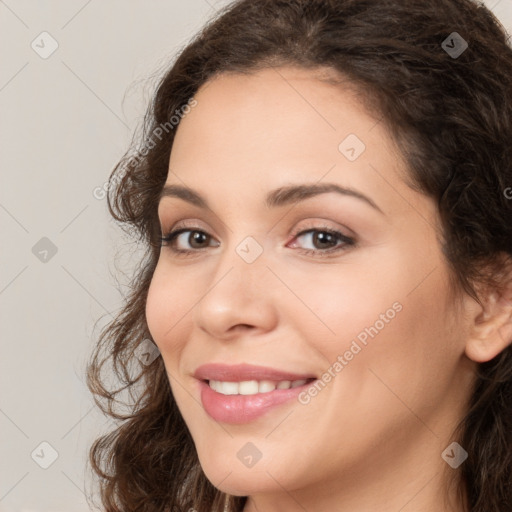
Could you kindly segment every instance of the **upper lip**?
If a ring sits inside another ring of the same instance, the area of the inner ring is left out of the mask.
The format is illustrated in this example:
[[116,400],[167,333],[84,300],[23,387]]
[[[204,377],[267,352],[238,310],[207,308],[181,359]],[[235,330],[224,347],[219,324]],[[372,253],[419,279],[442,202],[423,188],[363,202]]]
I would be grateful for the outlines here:
[[248,364],[228,365],[220,363],[211,363],[199,366],[196,370],[193,376],[200,380],[211,380],[239,382],[253,380],[259,380],[282,381],[287,380],[292,381],[316,378],[314,374],[309,373],[299,374],[295,373],[262,366]]

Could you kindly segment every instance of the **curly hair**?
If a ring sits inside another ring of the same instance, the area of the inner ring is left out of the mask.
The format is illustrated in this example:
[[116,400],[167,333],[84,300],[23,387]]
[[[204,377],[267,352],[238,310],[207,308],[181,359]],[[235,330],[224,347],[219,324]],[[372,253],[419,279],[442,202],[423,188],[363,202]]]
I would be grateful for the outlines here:
[[[97,479],[105,512],[207,511],[242,510],[248,498],[229,496],[213,486],[202,471],[192,439],[174,399],[161,356],[149,365],[135,363],[135,350],[151,338],[145,318],[146,295],[159,257],[161,241],[157,211],[158,198],[167,177],[169,158],[178,124],[168,122],[192,100],[199,88],[215,76],[227,72],[248,74],[272,66],[291,65],[314,71],[328,67],[353,84],[370,109],[382,119],[408,164],[407,185],[435,199],[438,206],[443,234],[442,249],[457,288],[480,301],[480,286],[503,287],[503,255],[512,256],[512,201],[505,192],[512,183],[512,50],[506,30],[484,5],[473,0],[238,0],[222,9],[180,53],[160,80],[139,135],[110,175],[107,199],[111,216],[146,249],[119,314],[103,330],[88,365],[87,382],[98,406],[117,423],[115,429],[97,439],[90,450],[90,462]],[[512,349],[510,345],[491,361],[479,364],[471,400],[458,427],[458,439],[470,455],[461,468],[459,493],[471,512],[503,512],[512,508]],[[462,37],[469,45],[461,55],[451,55],[443,44],[449,37]]]

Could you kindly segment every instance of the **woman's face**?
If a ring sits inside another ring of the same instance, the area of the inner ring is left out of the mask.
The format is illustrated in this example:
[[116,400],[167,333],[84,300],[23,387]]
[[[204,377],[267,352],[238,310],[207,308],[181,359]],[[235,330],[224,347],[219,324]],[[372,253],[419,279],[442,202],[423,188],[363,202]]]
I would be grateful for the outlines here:
[[452,440],[450,434],[463,412],[473,376],[464,352],[468,321],[458,313],[449,287],[448,270],[437,235],[439,223],[435,201],[408,188],[402,178],[405,169],[382,122],[368,114],[350,90],[315,79],[314,72],[292,68],[267,69],[248,76],[223,74],[200,89],[195,98],[198,104],[182,119],[174,141],[166,184],[170,188],[158,204],[163,235],[173,230],[188,229],[163,245],[148,295],[146,314],[150,331],[162,354],[174,396],[195,443],[201,464],[210,482],[228,493],[243,495],[296,491],[299,497],[323,489],[344,489],[345,501],[364,483],[401,476],[415,481],[413,475],[421,473],[424,483],[447,465],[440,455]]

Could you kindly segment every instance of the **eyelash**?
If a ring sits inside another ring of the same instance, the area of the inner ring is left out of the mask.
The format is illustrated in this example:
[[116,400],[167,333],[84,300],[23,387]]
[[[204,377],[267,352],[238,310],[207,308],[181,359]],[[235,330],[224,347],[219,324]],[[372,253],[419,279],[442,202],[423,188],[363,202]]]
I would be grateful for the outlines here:
[[[298,237],[311,233],[326,233],[332,236],[338,241],[343,242],[343,245],[333,247],[326,249],[303,249],[299,250],[300,253],[317,257],[326,257],[330,256],[334,253],[336,254],[346,250],[350,247],[355,247],[356,241],[352,238],[348,237],[340,232],[326,227],[315,227],[300,231],[293,235],[293,240]],[[182,250],[174,248],[174,243],[179,235],[187,232],[203,234],[211,238],[205,231],[196,227],[183,227],[171,231],[166,235],[161,237],[161,245],[169,247],[172,252],[179,256],[191,256],[191,253],[196,253],[204,251],[207,248]]]

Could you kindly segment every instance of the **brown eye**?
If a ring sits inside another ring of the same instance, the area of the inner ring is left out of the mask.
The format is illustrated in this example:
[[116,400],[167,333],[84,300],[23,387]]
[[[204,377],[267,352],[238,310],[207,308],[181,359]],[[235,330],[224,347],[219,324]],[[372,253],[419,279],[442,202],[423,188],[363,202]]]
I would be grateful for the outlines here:
[[169,246],[174,251],[178,253],[185,253],[207,248],[210,244],[212,237],[203,231],[195,229],[182,228],[171,232],[167,235],[161,238],[162,246]]
[[[355,244],[354,240],[337,231],[317,228],[303,231],[297,234],[294,240],[304,239],[310,246],[303,249],[303,252],[307,254],[337,252]],[[294,245],[295,247],[297,243],[295,240]]]
[[[191,231],[187,239],[187,240],[191,247],[199,248],[202,248],[201,244],[203,244],[210,239],[209,235],[203,232],[197,231]],[[196,244],[200,246],[198,247],[196,245]]]
[[313,234],[312,241],[316,248],[323,249],[327,249],[332,247],[337,244],[337,240],[335,236],[331,233],[320,231],[318,231]]

